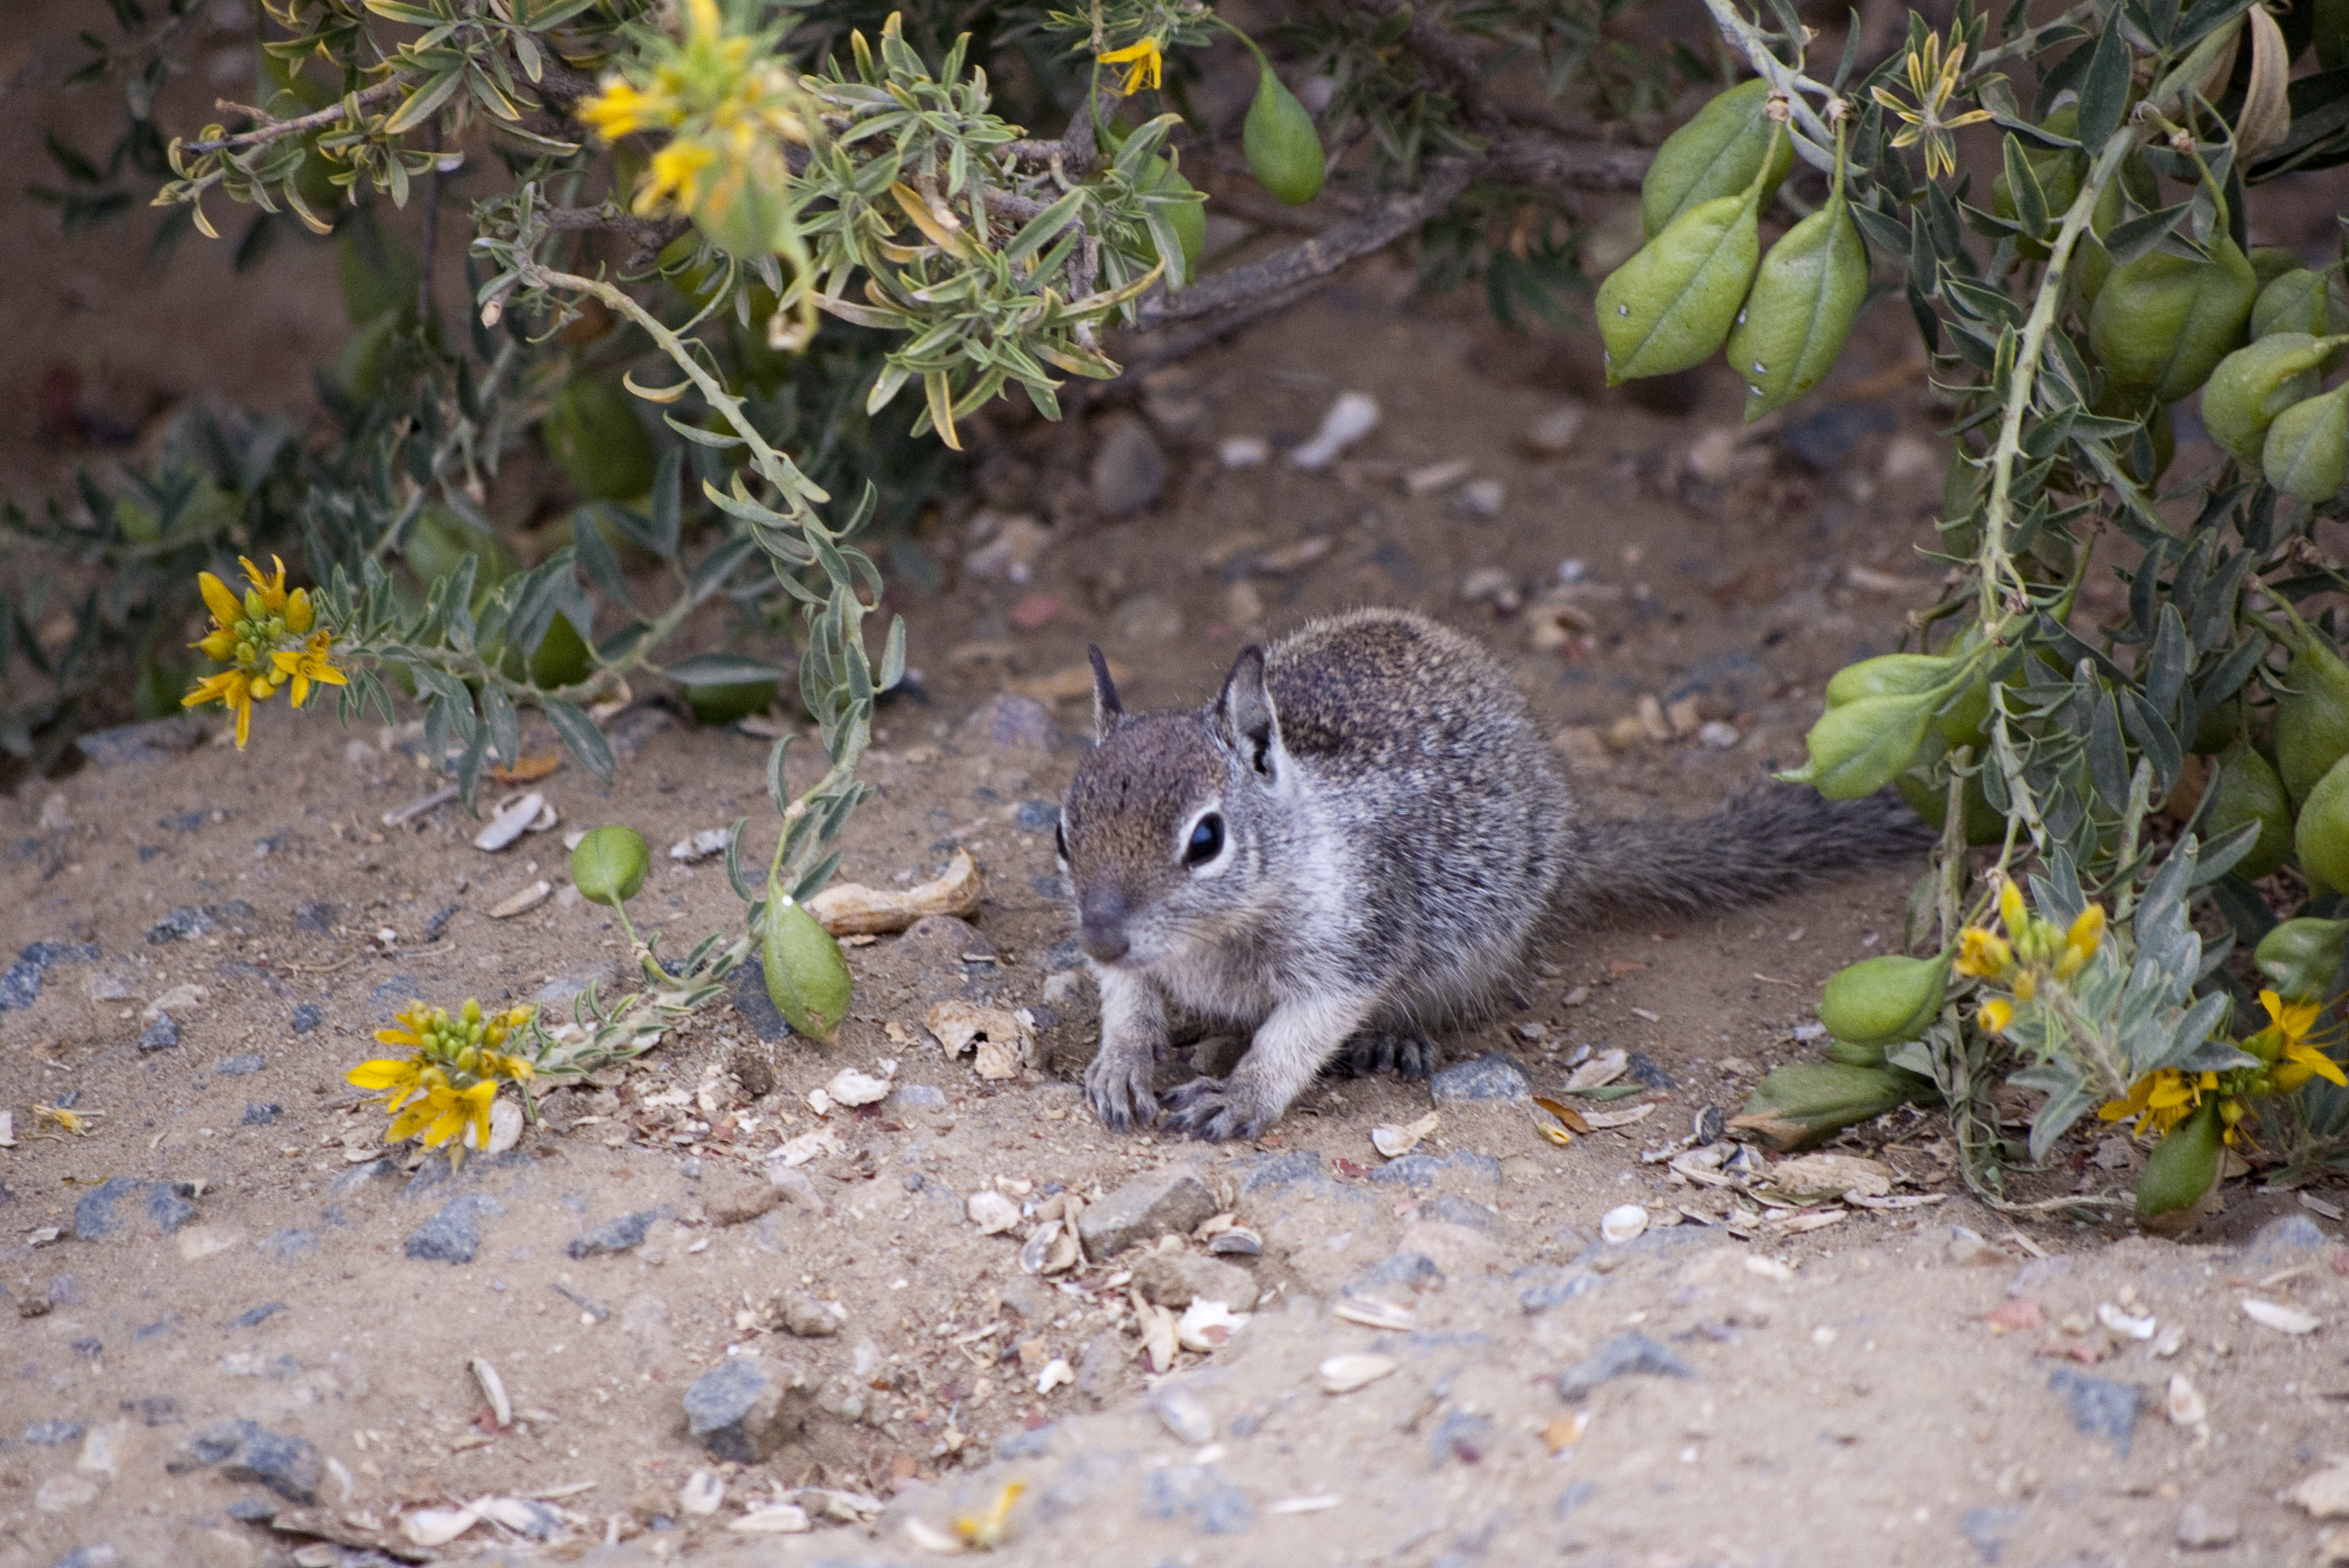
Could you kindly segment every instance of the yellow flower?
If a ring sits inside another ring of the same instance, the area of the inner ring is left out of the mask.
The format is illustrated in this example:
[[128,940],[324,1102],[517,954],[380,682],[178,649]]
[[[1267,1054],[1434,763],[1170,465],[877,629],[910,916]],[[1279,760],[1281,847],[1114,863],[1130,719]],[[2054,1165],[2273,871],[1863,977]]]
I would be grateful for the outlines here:
[[954,1528],[966,1542],[981,1550],[990,1550],[1001,1544],[1005,1538],[1009,1511],[1027,1487],[1024,1481],[1013,1480],[1006,1483],[992,1504],[982,1514],[958,1517],[953,1521]]
[[2302,1044],[2322,1011],[2322,1003],[2314,1001],[2285,1002],[2277,991],[2263,988],[2259,998],[2270,1019],[2270,1029],[2281,1037],[2282,1043],[2288,1047]]
[[346,1075],[347,1082],[364,1089],[386,1092],[385,1109],[396,1112],[418,1089],[424,1065],[420,1061],[378,1058],[362,1063]]
[[2090,960],[2100,947],[2106,923],[2106,912],[2100,904],[2090,904],[2073,923],[2065,934],[2064,952],[2057,956],[2054,970],[2057,979],[2069,980]]
[[1163,57],[1160,42],[1154,37],[1146,37],[1127,46],[1101,54],[1098,58],[1102,65],[1128,65],[1121,90],[1130,97],[1144,86],[1155,89],[1162,85]]
[[2099,1119],[2109,1121],[2135,1119],[2137,1136],[2163,1136],[2190,1115],[2198,1106],[2204,1091],[2217,1088],[2217,1074],[2211,1071],[2191,1076],[2177,1068],[2160,1068],[2138,1080],[2127,1099],[2106,1102],[2098,1110]]
[[311,634],[306,644],[299,649],[274,651],[272,656],[275,670],[291,680],[293,707],[299,707],[306,704],[310,681],[342,686],[347,684],[344,672],[332,663],[330,656],[332,639],[330,633],[321,630]]
[[650,212],[664,198],[673,195],[678,209],[689,211],[698,201],[700,171],[716,160],[716,152],[696,142],[681,139],[672,141],[653,158],[649,170],[631,206],[639,214]]
[[285,587],[286,570],[281,557],[273,555],[274,575],[264,573],[249,558],[240,557],[239,561],[266,612],[271,614],[282,614],[287,607],[287,596]]
[[1983,1027],[1992,1033],[2002,1033],[2012,1023],[2015,1011],[2013,1004],[2005,998],[1992,998],[1982,1003],[1977,1015],[1978,1020]]
[[1960,976],[1993,980],[2002,978],[2013,965],[2013,952],[2006,940],[1985,928],[1968,926],[1961,931],[1959,955],[1952,967]]
[[2020,936],[2028,918],[2026,905],[2017,883],[2010,877],[2002,881],[1998,899],[2001,918],[2010,936]]
[[1955,41],[1945,59],[1940,35],[1929,34],[1920,48],[1910,49],[1904,63],[1915,108],[1909,108],[1889,88],[1879,86],[1872,89],[1872,98],[1907,123],[1891,139],[1896,148],[1923,142],[1927,179],[1955,171],[1955,144],[1952,130],[1990,119],[1990,112],[1981,108],[1956,115],[1948,115],[1948,106],[1959,85],[1968,45]]
[[395,1014],[395,1027],[375,1031],[375,1037],[380,1043],[421,1049],[426,1034],[432,1030],[435,1021],[430,1011],[419,1005]]
[[243,669],[232,669],[208,676],[182,698],[182,706],[191,707],[212,701],[219,701],[235,714],[235,743],[240,751],[245,748],[249,736],[252,705],[273,695],[275,687],[265,681],[257,679]]
[[2299,1088],[2313,1077],[2322,1077],[2337,1086],[2349,1087],[2349,1076],[2318,1047],[2304,1042],[2290,1042],[2284,1047],[2278,1063],[2271,1074],[2271,1082],[2279,1092],[2289,1092]]
[[243,606],[240,598],[216,575],[209,572],[199,573],[200,590],[207,606],[218,625],[223,628],[233,628],[243,616]]
[[578,104],[576,115],[607,142],[647,128],[673,124],[679,111],[673,99],[662,93],[646,94],[616,74],[605,78],[601,91]]
[[89,1119],[103,1112],[83,1112],[36,1102],[34,1109],[36,1119],[53,1123],[65,1131],[78,1136],[87,1136],[95,1130]]

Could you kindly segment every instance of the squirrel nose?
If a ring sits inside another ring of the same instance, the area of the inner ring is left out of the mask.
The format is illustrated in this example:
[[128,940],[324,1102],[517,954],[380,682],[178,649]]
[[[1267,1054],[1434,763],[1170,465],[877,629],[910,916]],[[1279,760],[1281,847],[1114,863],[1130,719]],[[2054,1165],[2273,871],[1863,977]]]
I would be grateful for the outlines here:
[[1127,954],[1131,945],[1123,929],[1126,908],[1123,899],[1113,887],[1099,887],[1087,891],[1081,901],[1081,946],[1088,955],[1102,963],[1112,963]]

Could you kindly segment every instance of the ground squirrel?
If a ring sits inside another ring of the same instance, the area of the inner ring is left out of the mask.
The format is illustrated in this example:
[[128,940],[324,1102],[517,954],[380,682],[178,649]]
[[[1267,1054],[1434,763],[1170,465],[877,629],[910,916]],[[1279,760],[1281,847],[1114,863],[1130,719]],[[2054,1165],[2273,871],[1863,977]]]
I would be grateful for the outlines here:
[[1096,748],[1077,769],[1062,805],[1058,847],[1085,953],[1101,988],[1103,1037],[1085,1086],[1101,1120],[1118,1130],[1158,1118],[1154,1070],[1168,1042],[1169,1009],[1254,1030],[1251,1047],[1227,1078],[1195,1078],[1172,1090],[1164,1108],[1167,1125],[1211,1140],[1254,1136],[1268,1129],[1327,1064],[1426,1076],[1439,1058],[1429,1031],[1475,1016],[1510,979],[1545,924],[1655,908],[1701,911],[1775,896],[1815,879],[1917,853],[1929,836],[1891,798],[1833,804],[1803,787],[1764,785],[1702,820],[1577,820],[1558,755],[1528,721],[1522,695],[1476,642],[1410,611],[1371,608],[1311,623],[1268,649],[1243,649],[1216,699],[1200,712],[1127,716],[1095,648]]

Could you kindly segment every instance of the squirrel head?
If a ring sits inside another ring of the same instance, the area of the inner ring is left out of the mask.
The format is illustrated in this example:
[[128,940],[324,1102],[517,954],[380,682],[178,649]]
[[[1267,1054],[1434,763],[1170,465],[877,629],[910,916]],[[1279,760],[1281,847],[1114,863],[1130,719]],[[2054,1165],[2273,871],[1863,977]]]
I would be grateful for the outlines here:
[[1057,846],[1063,875],[1074,899],[1081,948],[1099,963],[1142,969],[1175,956],[1195,942],[1222,942],[1266,898],[1268,866],[1288,838],[1276,828],[1297,780],[1266,681],[1263,652],[1253,645],[1241,652],[1216,701],[1202,713],[1130,716],[1123,711],[1099,649],[1094,649],[1096,747],[1080,766],[1063,800]]

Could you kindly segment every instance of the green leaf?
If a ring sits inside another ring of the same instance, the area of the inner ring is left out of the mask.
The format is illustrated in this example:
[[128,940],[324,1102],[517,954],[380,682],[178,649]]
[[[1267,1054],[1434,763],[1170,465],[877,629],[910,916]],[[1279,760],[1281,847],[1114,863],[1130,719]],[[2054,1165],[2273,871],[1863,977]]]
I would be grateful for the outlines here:
[[585,712],[567,702],[551,698],[544,700],[542,708],[565,747],[598,780],[609,784],[615,776],[616,759],[607,740]]
[[[391,136],[400,135],[421,125],[447,101],[465,81],[466,70],[461,65],[445,70],[408,98],[401,107],[384,125],[384,134]],[[406,168],[395,156],[389,163],[389,170],[401,187],[404,195]]]
[[2118,129],[2127,111],[2132,62],[2130,49],[2116,18],[2108,22],[2096,40],[2081,88],[2077,135],[2082,147],[2099,150]]
[[682,685],[698,686],[732,685],[781,679],[789,672],[772,662],[744,654],[712,652],[691,655],[661,667],[660,673]]

